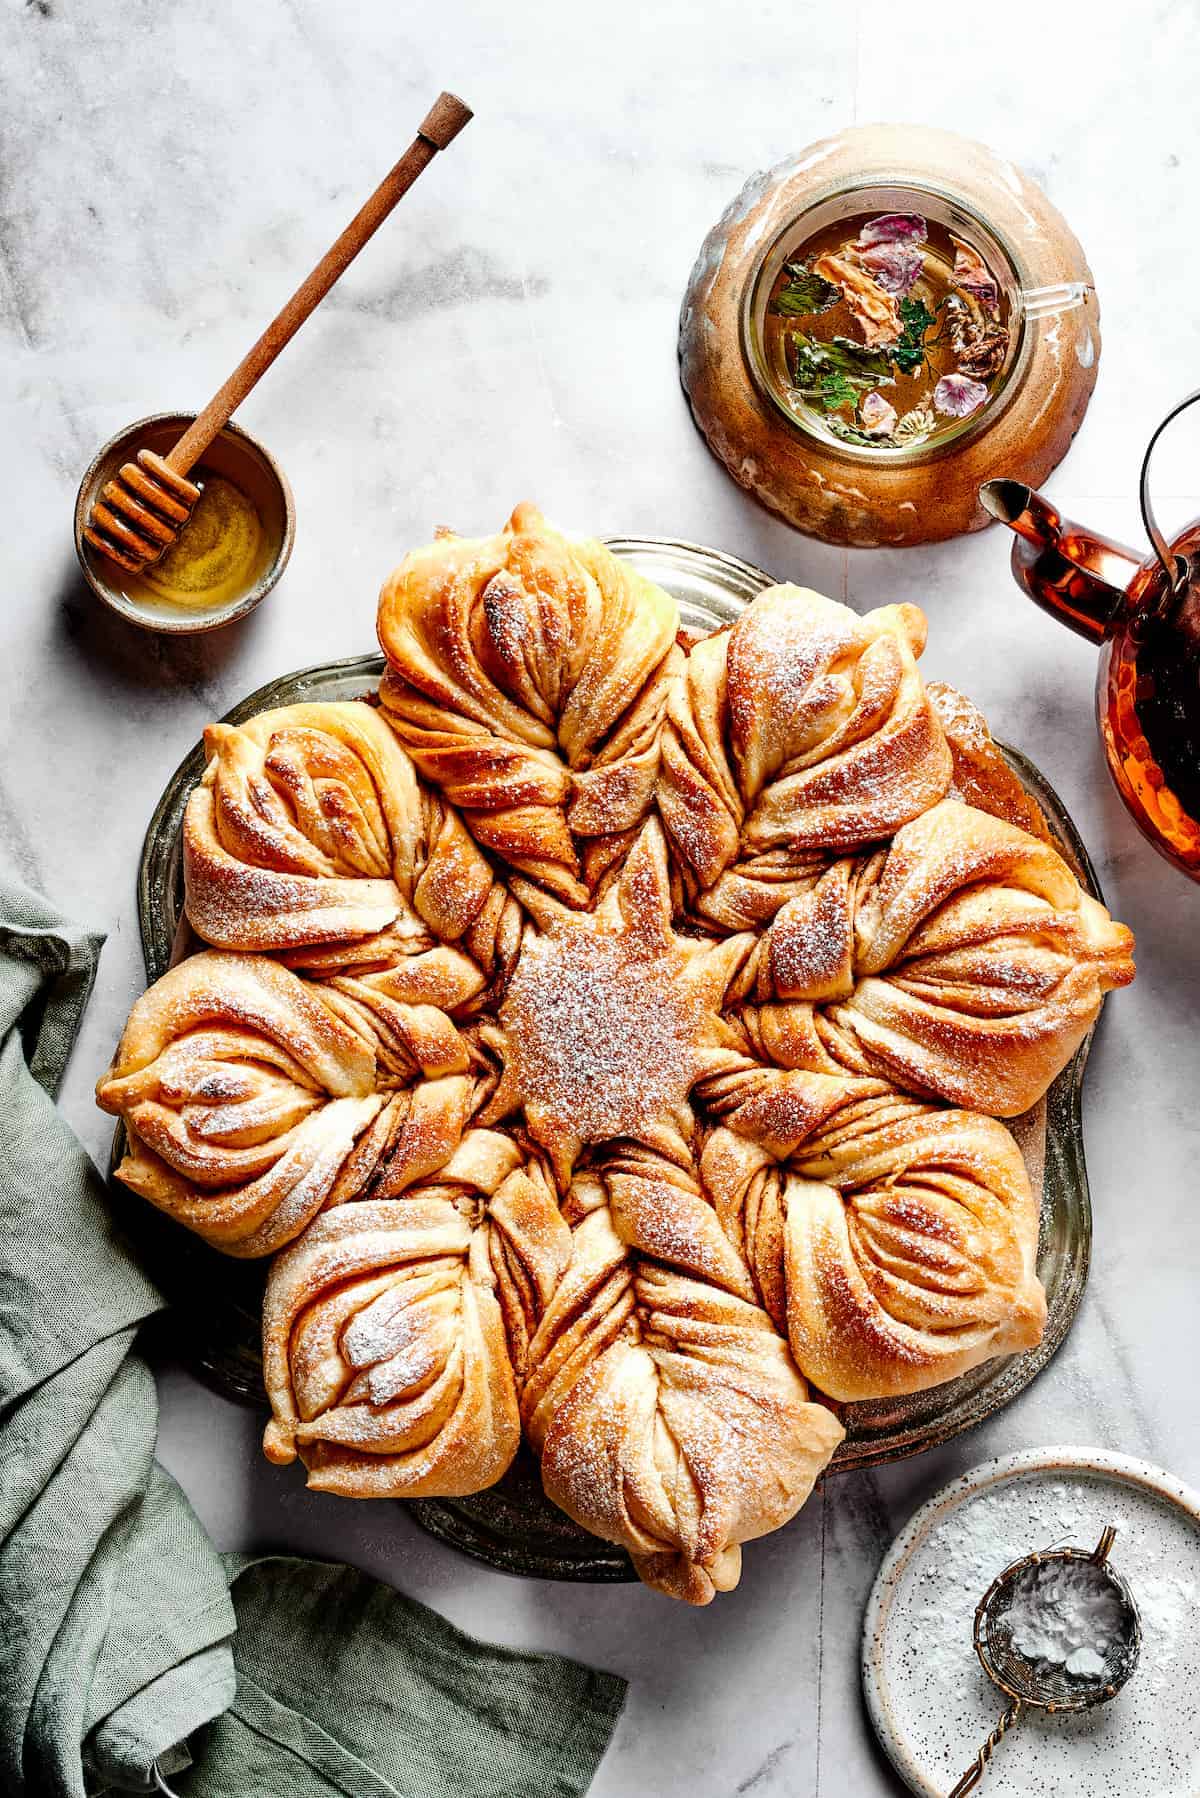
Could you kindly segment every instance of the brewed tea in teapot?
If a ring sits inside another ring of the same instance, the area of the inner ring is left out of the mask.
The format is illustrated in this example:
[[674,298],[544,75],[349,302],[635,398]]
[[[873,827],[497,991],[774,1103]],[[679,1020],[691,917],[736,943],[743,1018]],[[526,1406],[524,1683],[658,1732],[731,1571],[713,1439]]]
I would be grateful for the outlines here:
[[1156,429],[1143,460],[1140,484],[1141,512],[1154,553],[1145,559],[1132,549],[1061,517],[1047,499],[1014,479],[991,479],[979,490],[983,507],[1017,533],[1011,557],[1015,579],[1038,604],[1101,648],[1096,694],[1098,722],[1112,779],[1139,828],[1162,854],[1195,880],[1200,880],[1200,520],[1192,521],[1169,544],[1160,532],[1150,501],[1148,479],[1151,454],[1166,425],[1200,397],[1200,391],[1181,402]]

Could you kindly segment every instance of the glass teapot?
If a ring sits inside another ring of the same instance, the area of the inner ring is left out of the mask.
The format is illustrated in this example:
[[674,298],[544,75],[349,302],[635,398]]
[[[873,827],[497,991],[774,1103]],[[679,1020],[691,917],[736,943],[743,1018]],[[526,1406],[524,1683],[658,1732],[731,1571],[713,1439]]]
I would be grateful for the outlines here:
[[1160,852],[1193,879],[1200,882],[1200,519],[1191,522],[1169,544],[1160,530],[1149,499],[1149,470],[1153,451],[1166,426],[1200,398],[1200,390],[1179,403],[1157,427],[1146,450],[1140,477],[1140,511],[1154,553],[1144,560],[1137,551],[1061,517],[1049,501],[1016,479],[991,479],[979,489],[982,506],[1016,533],[1012,554],[1013,577],[1037,603],[1101,649],[1096,693],[1098,721],[1112,779],[1139,828]]

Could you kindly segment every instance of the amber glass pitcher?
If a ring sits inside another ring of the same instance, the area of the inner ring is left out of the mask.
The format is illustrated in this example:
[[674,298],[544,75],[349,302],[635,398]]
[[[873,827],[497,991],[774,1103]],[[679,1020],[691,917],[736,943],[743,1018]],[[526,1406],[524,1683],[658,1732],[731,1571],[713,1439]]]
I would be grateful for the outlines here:
[[1112,778],[1138,826],[1159,851],[1193,879],[1200,881],[1200,520],[1192,521],[1169,544],[1158,527],[1149,496],[1151,454],[1167,424],[1200,398],[1198,391],[1179,403],[1156,428],[1143,459],[1140,482],[1141,513],[1154,553],[1145,560],[1134,550],[1061,517],[1045,498],[1017,480],[991,479],[979,490],[983,507],[1017,533],[1011,558],[1015,579],[1038,604],[1101,648],[1096,694],[1098,721]]

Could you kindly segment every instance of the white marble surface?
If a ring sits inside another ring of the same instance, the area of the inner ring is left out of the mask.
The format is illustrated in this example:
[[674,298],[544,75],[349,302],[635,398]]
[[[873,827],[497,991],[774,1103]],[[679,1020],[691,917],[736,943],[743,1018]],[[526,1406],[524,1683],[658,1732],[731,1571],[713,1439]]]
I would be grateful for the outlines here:
[[[1200,893],[1144,847],[1108,785],[1091,722],[1093,652],[1019,599],[998,532],[925,550],[845,554],[802,539],[754,508],[711,460],[693,429],[674,374],[676,306],[700,237],[747,174],[843,123],[904,116],[989,139],[1040,178],[1088,247],[1101,294],[1105,348],[1091,416],[1051,489],[1062,507],[1115,534],[1136,535],[1135,471],[1149,428],[1200,371],[1192,217],[1200,175],[1197,9],[1012,0],[1002,9],[700,0],[610,0],[605,7],[453,0],[423,10],[361,0],[161,0],[1,0],[0,393],[3,397],[4,596],[0,616],[0,840],[28,877],[110,938],[64,1097],[69,1116],[99,1158],[110,1134],[89,1093],[142,979],[132,884],[141,835],[159,789],[207,720],[276,673],[371,646],[375,592],[389,565],[442,521],[472,532],[496,527],[519,496],[594,534],[673,534],[717,544],[862,607],[908,597],[930,614],[929,673],[954,679],[1056,782],[1090,845],[1113,909],[1139,932],[1140,982],[1109,1005],[1088,1076],[1087,1139],[1096,1217],[1094,1273],[1077,1327],[1048,1375],[992,1425],[938,1453],[870,1475],[835,1478],[790,1528],[748,1551],[741,1588],[699,1612],[639,1590],[522,1583],[484,1571],[423,1537],[398,1507],[315,1499],[257,1455],[257,1420],[164,1367],[161,1450],[222,1547],[276,1544],[355,1561],[487,1637],[571,1652],[629,1677],[629,1703],[593,1789],[596,1796],[748,1793],[768,1798],[895,1792],[863,1717],[856,1664],[862,1603],[886,1541],[920,1501],[951,1475],[992,1453],[1064,1439],[1141,1453],[1200,1483],[1200,1415],[1193,1399],[1200,1233],[1196,1083]],[[245,422],[280,455],[297,493],[299,536],[286,580],[252,620],[214,638],[171,644],[120,627],[89,599],[72,562],[69,511],[78,475],[97,444],[133,416],[203,400],[389,162],[440,85],[461,90],[479,114],[244,408]],[[1160,488],[1168,522],[1200,511],[1199,432],[1182,429]]]

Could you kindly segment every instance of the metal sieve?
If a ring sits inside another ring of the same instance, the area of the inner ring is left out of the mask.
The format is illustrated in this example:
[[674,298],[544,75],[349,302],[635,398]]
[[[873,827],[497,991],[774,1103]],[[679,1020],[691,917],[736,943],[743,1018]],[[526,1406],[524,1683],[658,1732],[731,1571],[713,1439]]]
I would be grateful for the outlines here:
[[[1092,1552],[1073,1547],[1032,1552],[1011,1564],[998,1575],[978,1603],[974,1621],[974,1647],[984,1671],[1011,1701],[974,1761],[951,1791],[948,1798],[963,1798],[978,1785],[998,1743],[1028,1707],[1054,1712],[1080,1712],[1113,1698],[1134,1672],[1141,1646],[1141,1626],[1136,1602],[1126,1582],[1107,1562],[1116,1532],[1109,1524]],[[1101,1671],[1093,1676],[1067,1672],[1066,1665],[1028,1657],[1014,1646],[1010,1612],[1025,1579],[1050,1563],[1077,1570],[1076,1578],[1094,1583],[1098,1573],[1118,1601],[1121,1623],[1106,1646]]]

